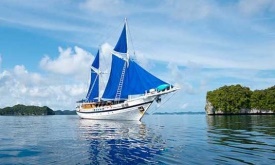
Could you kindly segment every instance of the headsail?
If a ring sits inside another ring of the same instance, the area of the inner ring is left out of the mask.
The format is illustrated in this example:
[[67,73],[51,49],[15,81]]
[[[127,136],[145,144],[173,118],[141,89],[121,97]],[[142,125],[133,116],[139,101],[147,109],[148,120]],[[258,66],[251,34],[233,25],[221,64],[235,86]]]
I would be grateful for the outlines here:
[[99,95],[99,51],[98,51],[96,56],[91,66],[91,77],[89,89],[86,97],[86,101],[98,101]]

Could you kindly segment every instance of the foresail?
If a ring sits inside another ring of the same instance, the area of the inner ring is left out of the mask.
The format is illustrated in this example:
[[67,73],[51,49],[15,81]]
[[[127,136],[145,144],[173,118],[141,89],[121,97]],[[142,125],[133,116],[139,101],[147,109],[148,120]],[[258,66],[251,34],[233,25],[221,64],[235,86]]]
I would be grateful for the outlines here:
[[98,73],[99,65],[99,51],[98,51],[96,56],[91,66],[91,77],[90,84],[88,92],[86,96],[86,101],[97,101],[99,96],[99,77]]
[[127,43],[127,39],[126,26],[126,22],[125,22],[122,32],[116,45],[114,49],[114,51],[121,53],[127,53],[127,48],[128,50]]

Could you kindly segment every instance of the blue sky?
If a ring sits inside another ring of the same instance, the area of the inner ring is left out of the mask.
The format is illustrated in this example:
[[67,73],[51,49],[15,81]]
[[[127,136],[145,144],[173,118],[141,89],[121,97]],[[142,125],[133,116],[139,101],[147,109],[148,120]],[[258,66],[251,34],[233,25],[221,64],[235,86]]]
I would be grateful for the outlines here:
[[19,103],[31,105],[46,105],[54,109],[74,109],[75,101],[85,97],[87,91],[89,79],[89,67],[99,46],[107,57],[108,52],[115,44],[123,25],[124,18],[127,17],[133,44],[132,52],[134,49],[136,53],[135,58],[149,71],[166,81],[181,87],[180,91],[159,108],[153,108],[152,112],[159,111],[204,111],[206,92],[225,85],[238,84],[249,87],[253,90],[266,88],[275,85],[275,0],[234,0],[230,1],[198,0],[194,1],[184,0],[160,0],[138,1],[114,0],[83,0],[79,1],[65,0],[0,0],[0,107],[12,106]]

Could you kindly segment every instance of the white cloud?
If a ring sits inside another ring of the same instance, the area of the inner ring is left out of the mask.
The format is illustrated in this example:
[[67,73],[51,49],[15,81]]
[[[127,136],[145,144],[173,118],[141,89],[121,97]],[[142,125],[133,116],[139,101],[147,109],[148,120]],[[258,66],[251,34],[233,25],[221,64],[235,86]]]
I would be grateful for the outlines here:
[[151,63],[147,57],[146,59],[146,57],[142,52],[138,52],[131,58],[134,58],[135,61],[136,59],[138,63],[145,68],[149,69],[153,68],[154,64]]
[[173,76],[174,81],[178,82],[182,82],[183,81],[183,77],[182,73],[178,67],[179,66],[174,63],[170,62],[171,63],[168,63],[167,67],[170,71],[172,78]]
[[80,3],[80,5],[79,6],[84,9],[87,9],[87,11],[92,12],[96,12],[105,14],[110,15],[111,12],[112,14],[113,15],[120,15],[126,11],[124,8],[125,4],[123,2],[125,1],[117,0],[99,0],[101,1],[95,0],[85,0],[84,2]]
[[275,0],[241,0],[234,2],[222,2],[222,3],[209,0],[198,0],[194,1],[182,0],[181,1],[175,0],[167,0],[159,11],[165,13],[169,15],[173,18],[190,21],[207,20],[212,18],[225,19],[240,19],[244,16],[254,17],[255,15],[264,16],[266,12],[273,13],[275,12]]
[[40,67],[44,69],[53,73],[61,74],[66,75],[78,75],[76,74],[83,75],[87,75],[88,70],[89,72],[89,67],[91,64],[93,57],[90,53],[76,46],[75,46],[73,51],[71,48],[63,49],[59,46],[59,56],[55,59],[51,59],[50,57],[46,56],[40,61]]
[[[104,0],[100,1],[94,0],[85,0],[84,2],[80,3],[80,7],[86,8],[90,10],[100,12],[105,12],[103,11],[107,12],[109,8],[110,9],[113,7],[111,6],[115,6],[120,2],[117,0]],[[107,9],[107,11],[104,10]]]
[[252,0],[254,1],[246,0],[240,0],[238,4],[239,10],[246,15],[251,16],[258,14],[264,14],[262,13],[266,11],[271,12],[275,12],[275,1],[273,0]]
[[[213,15],[213,14],[217,8],[213,5],[215,4],[210,2],[211,1],[199,0],[195,1],[183,0],[180,1],[176,0],[167,0],[164,6],[163,5],[163,10],[170,13],[174,18],[187,20],[202,19],[206,18]],[[168,7],[168,11],[167,9]]]
[[102,43],[101,49],[102,53],[104,56],[108,56],[111,55],[112,50],[113,52],[113,47],[108,43],[104,43],[103,45]]
[[[17,65],[11,70],[3,70],[0,74],[0,96],[6,96],[1,98],[0,107],[11,106],[15,104],[38,105],[48,106],[53,109],[65,109],[74,110],[76,101],[77,101],[85,97],[88,88],[89,74],[84,75],[82,72],[89,73],[92,60],[94,57],[88,52],[78,47],[74,47],[74,51],[70,48],[65,49],[59,48],[59,56],[55,59],[51,59],[48,57],[44,57],[40,62],[40,67],[50,72],[50,74],[46,73],[43,74],[34,72],[29,72],[24,65]],[[105,42],[101,49],[101,57],[104,62],[111,63],[106,59],[111,56],[111,46]],[[81,79],[76,75],[80,75],[86,76]]]
[[[65,109],[74,110],[76,100],[79,100],[85,96],[87,88],[87,84],[85,83],[74,82],[73,78],[68,82],[64,80],[63,82],[57,82],[43,74],[43,79],[41,74],[29,72],[23,65],[16,65],[13,70],[9,71],[5,70],[0,73],[0,96],[5,96],[1,98],[0,107],[12,106],[16,104],[36,105],[43,106],[48,106],[55,110],[60,109],[64,110]],[[58,79],[58,74],[53,77]]]
[[110,68],[109,66],[111,65],[111,59],[113,48],[109,43],[106,43],[102,44],[102,45],[100,49],[100,61],[101,59],[100,67],[101,71],[105,72],[109,72]]
[[[68,109],[73,110],[75,106],[75,102],[85,96],[88,84],[81,82],[75,80],[73,76],[70,75],[63,80],[55,81],[61,76],[58,74],[48,75],[46,74],[42,76],[40,73],[30,72],[26,69],[24,65],[17,65],[11,70],[3,70],[0,74],[0,94],[1,98],[0,107],[12,106],[16,104],[36,105],[43,106],[48,106],[54,109]],[[83,66],[88,65],[85,69],[89,71],[89,65],[90,65],[92,56],[81,48],[75,47],[75,52],[73,53],[69,50],[62,50],[60,47],[60,57],[55,61],[49,61],[50,59],[42,61],[42,66],[47,67],[51,69],[59,65],[66,65],[70,66],[79,64],[84,63]],[[76,66],[73,66],[73,69],[70,70],[70,74],[77,74]],[[89,77],[85,77],[88,81]]]
[[38,84],[42,82],[43,82],[43,78],[37,73],[29,73],[26,69],[24,65],[16,65],[13,70],[13,74],[15,78],[19,80],[23,83],[28,85],[29,84]]
[[5,85],[7,80],[8,78],[9,80],[10,74],[11,73],[5,70],[4,71],[0,73],[0,87]]
[[184,69],[180,69],[177,64],[170,62],[167,66],[168,72],[170,76],[165,78],[171,81],[174,85],[181,88],[180,93],[192,95],[197,93],[200,92],[199,90],[194,88],[191,81],[195,79],[193,78],[199,76],[199,73],[201,68],[197,68],[196,64],[193,63],[186,67],[188,68]]
[[[268,35],[274,35],[273,26],[269,26],[265,23],[252,22],[259,17],[244,18],[241,13],[256,13],[275,12],[274,1],[270,0],[257,0],[253,1],[243,0],[237,2],[223,3],[207,0],[190,1],[186,0],[181,1],[171,0],[156,2],[142,2],[138,3],[119,0],[105,0],[101,1],[91,0],[85,0],[81,2],[70,3],[63,1],[60,4],[54,1],[50,1],[42,5],[34,1],[29,1],[32,3],[23,3],[20,1],[0,1],[5,5],[0,5],[1,6],[10,6],[6,9],[3,7],[0,14],[3,20],[32,28],[49,29],[59,33],[52,33],[55,37],[63,33],[62,39],[88,45],[93,44],[98,44],[102,36],[98,35],[100,33],[106,37],[106,33],[113,31],[118,24],[116,19],[124,19],[116,17],[120,15],[132,16],[129,19],[133,18],[133,29],[139,32],[133,35],[138,35],[136,43],[145,44],[138,51],[138,60],[145,66],[150,66],[147,61],[143,59],[142,55],[146,53],[146,58],[155,59],[162,61],[167,61],[167,55],[169,55],[171,61],[180,65],[186,65],[187,61],[195,61],[206,67],[219,68],[250,68],[267,69],[274,68],[271,62],[274,58],[270,55],[274,48],[269,48],[273,37],[265,39],[261,37]],[[42,64],[48,63],[43,67],[52,72],[58,72],[62,74],[72,74],[73,68],[57,68],[57,59],[52,59],[46,56],[43,60]],[[258,56],[266,53],[265,58],[260,62],[255,62]],[[146,11],[147,18],[139,17],[135,14],[142,12]],[[84,14],[83,9],[90,11],[91,15]],[[251,56],[250,61],[245,59],[244,56]],[[255,36],[254,41],[256,42],[252,43],[250,38]],[[164,17],[159,17],[155,19],[154,15],[161,15]],[[189,25],[185,20],[188,20],[194,23]],[[64,35],[63,30],[71,34],[69,35]],[[223,26],[228,27],[229,31],[224,30]],[[257,37],[261,38],[263,42],[258,41]],[[45,12],[45,7],[50,9]],[[239,53],[233,53],[235,49]],[[149,20],[154,20],[152,24]],[[76,32],[81,35],[76,36]],[[237,36],[235,38],[227,36]]]
[[180,108],[183,109],[183,110],[187,108],[189,104],[187,103],[183,103],[185,104],[182,104]]

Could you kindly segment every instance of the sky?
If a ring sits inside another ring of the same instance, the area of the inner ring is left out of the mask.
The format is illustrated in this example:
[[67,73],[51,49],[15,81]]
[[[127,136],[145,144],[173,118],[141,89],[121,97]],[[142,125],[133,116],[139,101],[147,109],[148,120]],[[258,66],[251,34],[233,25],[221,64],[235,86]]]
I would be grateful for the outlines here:
[[126,0],[26,0],[0,0],[0,108],[17,104],[48,106],[55,110],[75,110],[76,101],[85,98],[89,84],[90,66],[98,49],[102,51],[104,59],[110,57],[109,53],[115,45],[122,29],[125,17],[127,18],[130,32],[130,45],[132,58],[136,59],[143,67],[161,79],[181,88],[178,92],[165,96],[161,104],[153,106],[151,112],[203,112],[206,102],[206,93],[222,86],[240,84],[253,90],[258,89],[264,89],[275,85],[275,0],[232,0],[228,1],[208,0],[144,0],[140,1]]

